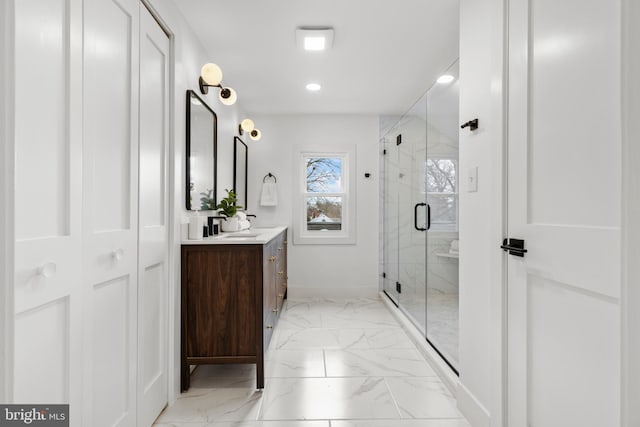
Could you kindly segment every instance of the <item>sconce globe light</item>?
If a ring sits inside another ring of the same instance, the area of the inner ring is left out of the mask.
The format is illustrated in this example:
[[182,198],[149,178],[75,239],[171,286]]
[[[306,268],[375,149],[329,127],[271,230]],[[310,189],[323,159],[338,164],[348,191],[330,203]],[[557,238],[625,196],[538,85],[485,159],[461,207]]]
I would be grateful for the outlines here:
[[243,132],[250,132],[255,129],[255,125],[253,121],[252,120],[247,118],[243,120],[240,124],[240,134],[242,135]]
[[231,87],[223,87],[221,83],[222,79],[222,72],[219,66],[213,63],[206,63],[201,69],[201,74],[199,78],[199,87],[202,94],[208,94],[209,87],[218,87],[220,91],[218,96],[221,103],[225,105],[233,105],[237,100],[237,94]]
[[251,139],[254,141],[258,141],[260,140],[262,135],[261,131],[257,129],[253,129],[249,134]]
[[225,88],[221,88],[219,95],[219,99],[222,104],[229,106],[234,104],[237,100],[237,95],[234,89],[230,88],[231,87],[227,87]]
[[216,86],[220,84],[223,76],[222,71],[218,65],[213,63],[206,63],[201,69],[201,75],[202,79],[207,83],[205,84],[212,86]]
[[246,118],[239,124],[238,129],[240,136],[247,132],[252,140],[256,141],[260,140],[261,136],[262,136],[261,131],[255,128],[254,122],[250,118]]

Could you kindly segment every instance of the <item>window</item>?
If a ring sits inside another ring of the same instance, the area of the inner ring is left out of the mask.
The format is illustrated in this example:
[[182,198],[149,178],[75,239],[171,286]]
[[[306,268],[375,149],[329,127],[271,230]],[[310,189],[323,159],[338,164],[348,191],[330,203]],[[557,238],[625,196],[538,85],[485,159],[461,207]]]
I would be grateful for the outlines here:
[[457,160],[449,158],[442,158],[438,159],[430,158],[425,163],[425,184],[428,202],[431,208],[431,229],[437,231],[457,231],[458,225],[458,185]]
[[306,227],[308,231],[342,230],[342,207],[345,194],[343,186],[343,157],[316,157],[304,156],[304,166],[306,170],[306,190],[305,194],[306,204]]
[[352,200],[354,179],[350,176],[354,168],[350,164],[355,156],[354,150],[349,148],[344,150],[327,152],[300,151],[296,160],[301,191],[298,195],[295,209],[294,238],[294,244],[348,244],[355,243],[355,236],[352,218],[355,212],[355,207]]

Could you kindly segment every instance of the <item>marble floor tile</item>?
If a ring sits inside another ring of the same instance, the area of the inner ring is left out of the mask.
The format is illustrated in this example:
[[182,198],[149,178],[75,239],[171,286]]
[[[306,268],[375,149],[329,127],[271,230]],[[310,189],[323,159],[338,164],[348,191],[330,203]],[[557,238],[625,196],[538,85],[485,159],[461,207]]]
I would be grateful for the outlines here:
[[153,424],[157,427],[329,427],[329,421],[299,421],[250,421],[228,422],[198,423],[182,423],[160,424]]
[[299,329],[304,328],[318,328],[322,327],[322,323],[321,314],[318,312],[303,313],[289,312],[283,312],[278,322],[278,327]]
[[155,427],[330,427],[329,420],[321,421],[302,421],[296,420],[294,421],[254,421],[232,422],[195,423],[181,423],[159,424],[154,424]]
[[375,349],[384,349],[388,348],[393,349],[416,349],[415,345],[407,335],[401,328],[384,328],[380,329],[365,329],[365,335],[370,348]]
[[312,419],[389,418],[399,419],[399,413],[383,377],[366,377],[364,378],[325,378],[271,379],[269,386],[265,391],[260,417],[261,420]]
[[390,389],[399,408],[402,418],[463,418],[457,409],[455,400],[438,378],[400,377],[389,377],[385,379]]
[[426,419],[413,419],[409,420],[405,419],[406,420],[331,420],[331,427],[471,427],[467,421],[463,419],[434,419],[430,420]]
[[230,378],[248,377],[255,376],[256,367],[255,364],[220,364],[216,365],[198,365],[191,375],[192,379],[200,377],[216,377],[221,378],[225,377]]
[[322,311],[321,306],[317,306],[311,301],[293,301],[286,300],[279,320],[278,327],[283,328],[317,328],[322,327],[321,315]]
[[252,388],[241,388],[235,389],[224,388],[220,389],[190,389],[187,393],[183,393],[179,399],[171,406],[165,409],[157,420],[158,423],[210,422],[217,421],[241,421],[256,420],[262,399],[263,393]]
[[387,349],[380,350],[364,349],[351,349],[347,350],[325,350],[325,357],[327,377],[385,376],[417,376],[424,377],[437,375],[416,349],[393,350]]
[[373,328],[398,327],[398,323],[389,311],[385,307],[377,306],[362,303],[356,304],[346,305],[342,307],[335,307],[322,313],[322,326],[325,328],[338,328],[347,325],[353,328]]
[[292,378],[301,377],[322,377],[326,376],[325,372],[324,359],[322,350],[273,350],[268,352],[265,358],[265,373],[266,377],[288,377]]
[[287,300],[265,357],[265,374],[267,378],[264,391],[256,391],[256,365],[201,365],[192,374],[190,391],[182,394],[172,406],[164,410],[154,426],[159,427],[470,427],[457,410],[455,401],[382,302],[376,299],[352,299],[344,301],[325,299]]
[[191,375],[191,389],[222,388],[256,388],[256,366],[253,364],[232,364],[230,365],[199,365]]
[[310,328],[308,329],[279,329],[277,335],[274,335],[275,342],[272,348],[276,350],[311,349],[333,349],[356,348],[368,348],[369,346],[365,333],[363,329],[332,329]]

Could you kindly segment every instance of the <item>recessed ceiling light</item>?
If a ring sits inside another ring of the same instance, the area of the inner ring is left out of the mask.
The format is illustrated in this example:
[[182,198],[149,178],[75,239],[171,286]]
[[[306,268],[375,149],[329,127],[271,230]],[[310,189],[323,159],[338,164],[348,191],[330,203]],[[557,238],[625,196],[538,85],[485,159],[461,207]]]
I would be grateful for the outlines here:
[[318,91],[321,89],[321,85],[317,83],[310,83],[306,85],[306,89],[309,91]]
[[437,79],[437,83],[443,84],[447,84],[452,82],[455,78],[455,77],[451,75],[446,74],[441,76]]
[[301,26],[296,28],[296,42],[298,46],[306,51],[322,51],[331,48],[333,44],[334,32],[333,28],[329,26]]

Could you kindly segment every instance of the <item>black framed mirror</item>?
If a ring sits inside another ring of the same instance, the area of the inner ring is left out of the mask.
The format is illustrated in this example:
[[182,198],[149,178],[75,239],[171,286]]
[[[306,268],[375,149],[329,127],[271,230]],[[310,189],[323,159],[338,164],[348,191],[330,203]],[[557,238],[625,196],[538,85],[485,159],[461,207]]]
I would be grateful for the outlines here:
[[217,203],[216,193],[217,179],[217,117],[214,111],[192,90],[186,90],[186,148],[185,152],[186,166],[186,210],[214,210]]
[[237,197],[237,201],[238,205],[243,206],[243,210],[247,210],[247,181],[248,159],[248,147],[237,135],[234,139],[234,176],[233,187]]

